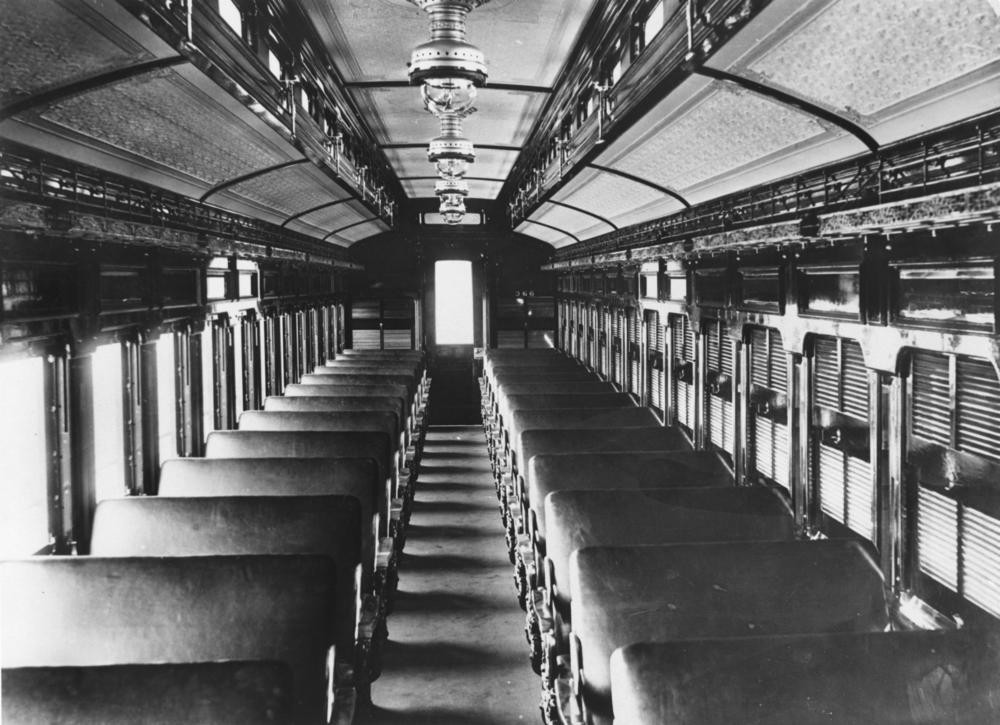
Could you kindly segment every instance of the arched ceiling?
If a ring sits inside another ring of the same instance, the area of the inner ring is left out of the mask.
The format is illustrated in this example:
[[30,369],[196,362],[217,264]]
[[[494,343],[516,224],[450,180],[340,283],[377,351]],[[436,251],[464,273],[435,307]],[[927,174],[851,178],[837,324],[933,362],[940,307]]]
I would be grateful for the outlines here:
[[[469,14],[468,38],[485,52],[489,71],[488,86],[480,90],[475,105],[478,111],[465,121],[464,133],[477,147],[477,160],[468,173],[471,199],[492,200],[497,197],[532,129],[595,4],[595,0],[492,0]],[[410,199],[434,198],[434,172],[426,157],[427,143],[440,132],[437,119],[422,108],[418,89],[407,84],[407,66],[412,48],[429,39],[429,23],[425,14],[407,0],[301,0],[317,29],[358,107],[362,110]]]
[[[582,167],[569,182],[543,198],[557,203],[541,203],[517,229],[561,247],[611,232],[609,223],[620,226],[644,222],[682,210],[684,202],[696,204],[850,158],[1000,108],[1000,5],[990,0],[944,3],[934,0],[830,0],[774,0],[707,60],[703,72],[695,68],[684,80]],[[561,236],[530,221],[565,230]],[[605,223],[570,207],[601,216]]]
[[[544,193],[517,230],[559,248],[738,191],[866,154],[895,142],[1000,108],[1000,7],[995,0],[812,0],[771,0],[700,66],[685,67],[679,81],[644,103],[604,144],[575,155],[568,173]],[[254,66],[241,59],[223,74],[199,61],[199,43],[221,56],[240,52],[238,37],[229,38],[232,50],[216,47],[228,30],[197,2],[194,44],[166,36],[130,1],[4,0],[0,30],[0,138],[164,189],[336,245],[346,246],[389,229],[378,199],[358,185],[356,168],[325,158],[321,141],[268,111],[274,78],[238,74]],[[464,128],[479,154],[469,173],[471,210],[485,210],[510,187],[512,171],[547,141],[540,122],[559,111],[548,102],[594,11],[610,12],[594,0],[492,0],[469,15],[469,39],[485,51],[491,76]],[[439,127],[405,77],[410,50],[430,36],[428,18],[408,0],[283,0],[301,14],[328,57],[350,108],[398,181],[397,189],[419,209],[429,208],[435,179],[424,149]],[[649,68],[637,62],[619,83],[625,94]],[[661,33],[655,42],[684,42],[684,33]]]

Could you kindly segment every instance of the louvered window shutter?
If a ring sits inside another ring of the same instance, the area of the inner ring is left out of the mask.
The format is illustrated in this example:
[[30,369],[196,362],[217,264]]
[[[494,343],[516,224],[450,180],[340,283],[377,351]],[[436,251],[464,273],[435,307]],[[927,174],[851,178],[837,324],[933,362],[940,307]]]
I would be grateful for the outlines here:
[[695,398],[692,372],[694,357],[694,335],[688,317],[684,315],[670,315],[674,373],[671,381],[674,405],[678,423],[692,432],[694,426]]
[[[784,418],[770,405],[763,406],[758,402],[751,415],[753,434],[752,440],[754,468],[759,475],[785,488],[789,489],[789,430]],[[787,396],[787,372],[783,347],[780,332],[770,329],[754,329],[751,333],[750,379],[752,388],[751,397],[754,401],[772,400],[780,396]]]
[[813,406],[824,413],[813,418],[832,421],[828,428],[813,427],[812,475],[820,510],[828,517],[872,541],[876,541],[875,482],[870,461],[868,381],[862,350],[857,342],[851,340],[822,337],[816,339],[813,351]]
[[[912,407],[907,450],[917,483],[915,547],[918,571],[996,617],[1000,615],[1000,509],[995,492],[996,471],[1000,460],[1000,381],[992,364],[986,361],[960,356],[919,351],[912,354],[910,380]],[[947,460],[963,460],[960,480],[941,479]]]
[[640,320],[636,308],[631,308],[627,311],[628,317],[629,366],[629,373],[628,388],[629,392],[638,395],[640,394],[640,372],[641,368],[640,353]]
[[663,382],[664,370],[663,347],[664,342],[663,335],[663,328],[660,324],[659,312],[650,310],[647,314],[647,352],[648,362],[647,366],[649,395],[650,406],[660,413],[663,409]]
[[729,454],[734,456],[734,425],[735,409],[732,402],[732,381],[734,380],[732,343],[725,337],[725,323],[714,321],[705,321],[707,357],[706,365],[707,381],[704,392],[705,409],[707,413],[706,428],[709,442],[721,448]]

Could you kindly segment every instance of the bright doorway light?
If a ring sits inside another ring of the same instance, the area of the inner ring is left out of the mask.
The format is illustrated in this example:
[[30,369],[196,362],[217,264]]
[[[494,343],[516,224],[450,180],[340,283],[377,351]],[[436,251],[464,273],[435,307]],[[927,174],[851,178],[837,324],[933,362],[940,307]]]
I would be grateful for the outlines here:
[[473,316],[472,267],[471,261],[453,260],[435,262],[435,310],[436,344],[474,345]]

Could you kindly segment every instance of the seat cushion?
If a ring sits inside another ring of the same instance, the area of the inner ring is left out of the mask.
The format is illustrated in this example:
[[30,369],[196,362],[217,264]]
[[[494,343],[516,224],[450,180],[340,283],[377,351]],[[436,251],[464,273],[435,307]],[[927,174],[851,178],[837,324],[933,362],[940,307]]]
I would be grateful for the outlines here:
[[794,522],[787,504],[776,491],[762,487],[729,487],[723,488],[677,488],[673,489],[562,491],[550,494],[546,506],[548,523],[547,556],[552,562],[558,606],[564,614],[571,600],[569,588],[569,559],[574,550],[588,546],[611,546],[732,541],[790,541],[794,539]]
[[291,719],[292,677],[289,667],[283,663],[261,661],[178,664],[16,668],[2,670],[2,720],[11,723],[42,723],[84,725],[106,725],[214,723],[221,725],[263,725]]
[[813,542],[753,542],[685,544],[662,546],[590,547],[576,550],[570,557],[570,582],[573,631],[580,641],[589,705],[600,713],[610,707],[609,657],[616,648],[636,642],[773,634],[881,631],[889,622],[880,573],[869,555],[855,542],[829,540]]
[[715,452],[682,450],[680,451],[576,452],[536,455],[529,461],[526,480],[530,507],[534,512],[539,535],[543,542],[546,536],[545,499],[549,493],[564,490],[594,490],[605,489],[636,490],[666,488],[681,486],[732,486],[732,475]]
[[697,725],[724,722],[796,723],[802,725],[826,725],[830,723],[960,723],[967,725],[1000,721],[1000,639],[996,633],[964,630],[944,632],[897,632],[808,635],[701,640],[668,643],[637,643],[618,650],[611,657],[612,695],[616,720],[634,725],[657,725],[668,721]]
[[287,663],[292,670],[295,717],[300,721],[326,720],[327,659],[336,631],[335,601],[336,577],[333,560],[325,556],[241,556],[112,558],[81,556],[73,557],[44,557],[0,563],[3,580],[0,636],[5,668],[26,667],[180,663],[232,660],[274,660]]

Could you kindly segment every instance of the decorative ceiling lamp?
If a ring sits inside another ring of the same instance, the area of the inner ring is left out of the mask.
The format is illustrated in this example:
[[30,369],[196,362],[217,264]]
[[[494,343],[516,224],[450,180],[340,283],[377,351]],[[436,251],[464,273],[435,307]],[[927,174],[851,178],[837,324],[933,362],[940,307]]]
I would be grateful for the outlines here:
[[416,47],[411,54],[409,77],[411,84],[422,84],[421,95],[424,107],[440,119],[441,133],[431,141],[428,150],[428,160],[434,164],[441,179],[436,185],[435,192],[440,200],[440,212],[448,224],[459,224],[465,213],[464,199],[468,194],[468,185],[462,178],[475,158],[475,151],[472,143],[462,135],[462,120],[476,110],[473,106],[478,88],[485,84],[487,77],[485,57],[481,50],[466,40],[468,13],[489,0],[409,0],[430,16],[431,40]]
[[461,221],[466,211],[464,201],[469,192],[468,184],[465,180],[454,178],[444,178],[435,184],[435,192],[440,200],[439,211],[448,224],[456,224]]
[[452,225],[460,223],[464,217],[466,210],[463,197],[456,195],[442,198],[439,211],[445,222]]
[[466,41],[467,30],[466,21],[468,13],[474,8],[484,4],[488,0],[410,0],[430,16],[431,41],[417,46],[412,52],[409,73],[410,82],[414,85],[445,79],[468,80],[474,87],[483,87],[487,78],[485,56],[481,50]]
[[463,179],[451,178],[445,178],[436,182],[435,187],[435,192],[438,197],[457,196],[464,197],[468,195],[469,189],[467,182]]
[[435,164],[438,174],[443,178],[462,178],[467,171],[469,164],[475,162],[475,151],[472,142],[462,135],[462,127],[463,115],[456,113],[439,115],[441,134],[430,142],[427,153],[429,162]]

